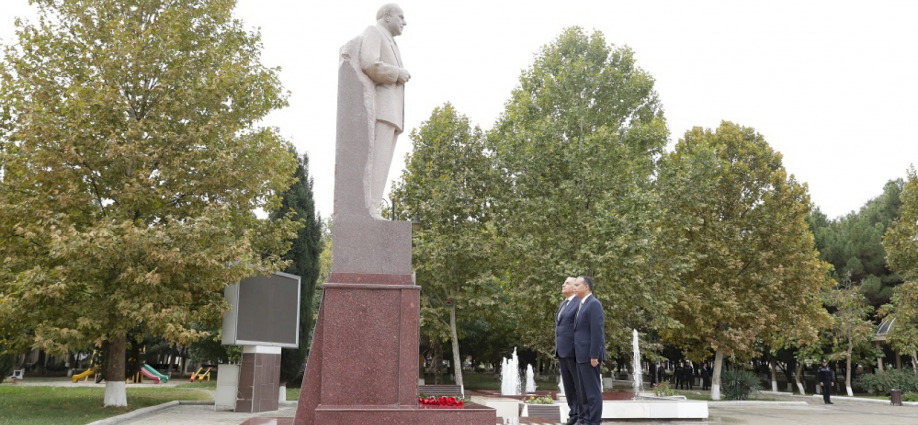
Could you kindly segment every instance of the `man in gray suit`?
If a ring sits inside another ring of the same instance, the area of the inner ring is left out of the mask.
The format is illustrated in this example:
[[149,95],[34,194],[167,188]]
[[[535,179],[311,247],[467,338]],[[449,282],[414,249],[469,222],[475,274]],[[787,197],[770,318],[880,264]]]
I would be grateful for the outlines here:
[[603,402],[602,397],[602,387],[600,371],[600,364],[606,358],[604,336],[604,314],[602,305],[593,294],[594,284],[592,278],[585,276],[579,276],[575,282],[574,288],[580,301],[579,310],[576,314],[574,325],[574,344],[579,380],[578,396],[581,402],[580,421],[585,425],[597,425],[601,424]]
[[580,410],[580,402],[578,397],[577,388],[579,382],[577,372],[574,348],[574,321],[579,300],[574,292],[575,277],[568,277],[562,285],[561,294],[566,298],[561,302],[556,317],[556,346],[555,353],[559,360],[559,368],[566,400],[570,410],[569,418],[567,424],[572,425],[578,421]]
[[364,178],[366,206],[371,216],[381,219],[378,209],[384,190],[398,135],[403,132],[404,118],[404,85],[410,78],[408,71],[403,67],[399,49],[393,37],[400,35],[406,24],[403,11],[397,4],[386,4],[377,11],[377,23],[364,31],[359,57],[361,69],[375,84],[375,138],[371,143],[368,163]]

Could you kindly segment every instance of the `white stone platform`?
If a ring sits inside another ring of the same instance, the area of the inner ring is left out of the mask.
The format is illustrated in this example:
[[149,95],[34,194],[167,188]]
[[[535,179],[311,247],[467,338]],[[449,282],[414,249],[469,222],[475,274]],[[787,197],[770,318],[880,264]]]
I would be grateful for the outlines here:
[[[687,400],[683,398],[677,399],[655,398],[656,399],[603,401],[603,419],[705,419],[709,418],[708,402],[704,401]],[[507,398],[481,397],[473,396],[471,401],[496,409],[498,416],[505,418],[528,417],[528,407],[518,400]],[[561,418],[567,418],[569,413],[568,405],[562,402],[556,402],[560,409]]]

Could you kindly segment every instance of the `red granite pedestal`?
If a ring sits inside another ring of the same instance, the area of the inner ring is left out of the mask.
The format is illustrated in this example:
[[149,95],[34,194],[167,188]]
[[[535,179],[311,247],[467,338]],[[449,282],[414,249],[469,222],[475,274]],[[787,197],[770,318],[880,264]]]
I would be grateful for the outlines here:
[[420,287],[413,283],[410,275],[333,274],[329,277],[336,282],[324,284],[325,292],[316,327],[294,423],[298,425],[352,425],[356,424],[401,425],[439,424],[444,425],[492,425],[496,423],[495,410],[481,406],[471,406],[466,409],[425,409],[418,406],[419,351],[418,344]]

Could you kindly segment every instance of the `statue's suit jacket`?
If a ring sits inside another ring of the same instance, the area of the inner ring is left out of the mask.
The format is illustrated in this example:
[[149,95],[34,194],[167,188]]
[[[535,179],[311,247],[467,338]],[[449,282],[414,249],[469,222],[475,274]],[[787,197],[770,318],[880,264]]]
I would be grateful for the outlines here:
[[[577,310],[577,306],[580,300],[575,297],[564,307],[565,300],[562,301],[559,308],[560,316],[556,313],[556,327],[555,331],[556,335],[556,348],[555,353],[558,358],[574,358],[574,321]],[[560,310],[562,305],[564,311]]]
[[597,358],[601,363],[606,357],[604,339],[604,312],[601,304],[595,296],[591,296],[586,299],[575,321],[574,330],[574,340],[576,359],[578,363],[589,363],[591,358]]
[[360,65],[365,74],[375,83],[376,120],[386,122],[394,126],[397,134],[402,132],[404,120],[404,84],[396,84],[402,64],[398,46],[387,29],[378,24],[368,27],[364,32],[360,52]]

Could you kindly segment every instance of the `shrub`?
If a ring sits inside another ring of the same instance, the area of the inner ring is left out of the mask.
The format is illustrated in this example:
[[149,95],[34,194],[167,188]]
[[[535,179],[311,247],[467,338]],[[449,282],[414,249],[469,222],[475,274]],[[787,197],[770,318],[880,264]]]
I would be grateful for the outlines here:
[[670,388],[668,380],[662,382],[653,384],[653,391],[655,396],[671,396],[675,395],[675,390]]
[[872,374],[864,374],[857,379],[857,384],[867,392],[870,393],[888,394],[891,389],[899,389],[906,393],[918,393],[918,375],[911,370],[893,369],[894,370],[883,371]]
[[541,397],[532,397],[524,398],[523,401],[528,404],[553,404],[554,402],[551,396],[545,396]]
[[725,399],[730,400],[746,400],[752,395],[761,390],[758,377],[753,372],[737,368],[727,368],[722,375],[722,393]]

